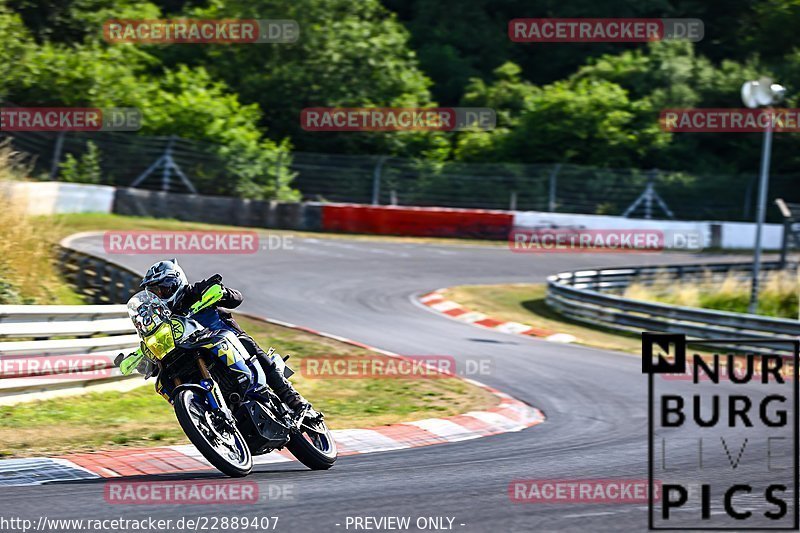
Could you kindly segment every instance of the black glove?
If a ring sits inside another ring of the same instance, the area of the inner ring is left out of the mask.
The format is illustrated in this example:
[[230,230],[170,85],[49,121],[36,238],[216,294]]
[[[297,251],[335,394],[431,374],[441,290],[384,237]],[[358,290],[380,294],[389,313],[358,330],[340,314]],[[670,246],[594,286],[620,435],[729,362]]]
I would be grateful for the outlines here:
[[206,290],[210,287],[216,284],[221,284],[222,280],[222,276],[219,274],[215,274],[209,278],[200,282],[199,287],[201,295]]

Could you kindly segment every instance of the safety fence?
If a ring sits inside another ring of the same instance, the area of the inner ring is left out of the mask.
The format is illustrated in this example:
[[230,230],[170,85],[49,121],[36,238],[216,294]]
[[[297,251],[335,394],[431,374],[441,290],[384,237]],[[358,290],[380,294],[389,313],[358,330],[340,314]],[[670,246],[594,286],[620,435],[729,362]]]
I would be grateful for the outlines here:
[[[292,197],[306,201],[384,205],[406,205],[485,209],[497,209],[642,217],[659,219],[751,221],[755,213],[757,174],[700,174],[675,170],[594,167],[555,161],[535,163],[441,161],[384,154],[354,155],[280,151],[261,154],[269,163],[243,173],[240,168],[246,156],[221,145],[170,136],[147,136],[121,132],[14,132],[13,147],[34,156],[34,175],[42,179],[64,179],[61,166],[68,155],[83,157],[90,142],[98,148],[100,184],[124,187],[134,186],[167,192],[198,192],[204,195],[241,195],[244,189],[236,187],[252,171],[264,173],[297,192]],[[770,195],[797,202],[797,174],[773,174],[770,178]],[[767,220],[779,222],[779,212],[770,208]],[[274,198],[287,198],[275,193]]]
[[[728,275],[747,277],[752,267],[751,263],[718,263],[620,268],[563,272],[549,277],[546,300],[549,306],[568,318],[584,323],[620,331],[631,332],[653,331],[684,334],[697,345],[702,345],[702,340],[716,339],[731,341],[723,346],[756,353],[786,352],[787,345],[778,341],[796,341],[800,336],[800,321],[747,314],[687,307],[629,299],[623,296],[624,290],[633,282],[649,285],[665,284],[696,279],[722,279]],[[778,261],[762,264],[762,273],[778,270],[782,267]],[[785,265],[795,269],[797,265]]]
[[0,305],[0,403],[10,403],[37,393],[61,392],[124,379],[112,362],[118,353],[133,351],[139,342],[123,304],[136,290],[140,277],[132,271],[118,264],[61,246],[59,256],[59,265],[66,279],[85,296],[90,305]]

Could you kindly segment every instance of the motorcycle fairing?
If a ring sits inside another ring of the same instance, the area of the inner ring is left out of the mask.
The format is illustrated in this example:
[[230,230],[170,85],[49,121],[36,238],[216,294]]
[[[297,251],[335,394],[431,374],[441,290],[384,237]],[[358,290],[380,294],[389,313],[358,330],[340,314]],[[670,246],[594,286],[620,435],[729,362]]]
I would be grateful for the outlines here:
[[210,337],[203,339],[199,346],[209,351],[217,358],[226,364],[230,370],[247,376],[248,380],[252,383],[253,379],[253,375],[247,364],[246,358],[249,354],[233,332],[226,330],[216,330]]

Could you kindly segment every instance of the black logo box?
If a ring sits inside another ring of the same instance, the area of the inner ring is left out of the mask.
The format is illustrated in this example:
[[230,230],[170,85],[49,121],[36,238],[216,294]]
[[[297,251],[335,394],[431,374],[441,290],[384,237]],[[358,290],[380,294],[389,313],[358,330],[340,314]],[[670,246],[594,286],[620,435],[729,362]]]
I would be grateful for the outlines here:
[[[800,405],[800,396],[798,368],[800,361],[800,340],[785,339],[767,340],[739,339],[702,339],[702,345],[723,344],[729,346],[739,344],[750,346],[761,344],[785,344],[791,347],[793,366],[793,424],[794,450],[793,454],[794,474],[794,524],[790,527],[765,528],[761,527],[750,528],[746,527],[655,527],[653,514],[654,502],[654,475],[653,471],[654,459],[654,449],[653,445],[654,429],[653,415],[655,398],[654,383],[654,374],[673,373],[685,373],[687,364],[686,351],[686,336],[681,334],[642,332],[642,372],[648,374],[648,529],[664,531],[739,531],[748,530],[797,531],[800,527],[800,466],[797,459],[800,454],[800,424],[798,409]],[[662,356],[661,353],[672,356],[673,362]],[[654,362],[653,354],[658,354],[658,359]],[[753,353],[746,350],[742,351],[746,353]]]

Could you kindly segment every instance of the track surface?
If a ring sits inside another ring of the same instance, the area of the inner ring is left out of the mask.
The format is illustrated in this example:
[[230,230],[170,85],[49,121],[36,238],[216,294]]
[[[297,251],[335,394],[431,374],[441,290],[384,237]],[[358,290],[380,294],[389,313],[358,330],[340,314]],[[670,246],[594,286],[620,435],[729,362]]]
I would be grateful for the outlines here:
[[[517,433],[421,449],[342,458],[331,472],[311,472],[295,463],[261,467],[248,479],[257,481],[265,492],[270,484],[292,484],[295,500],[236,506],[123,506],[104,503],[102,481],[3,489],[3,507],[17,516],[75,518],[218,516],[279,515],[278,531],[344,531],[347,516],[410,516],[413,523],[419,517],[453,517],[455,531],[609,531],[646,530],[646,506],[631,504],[520,504],[509,501],[508,484],[516,479],[647,478],[647,440],[646,380],[637,357],[493,332],[440,317],[414,303],[412,296],[441,287],[471,283],[541,282],[548,275],[561,270],[615,265],[696,261],[699,257],[686,255],[579,254],[517,255],[504,248],[429,245],[336,239],[295,239],[293,250],[266,251],[250,256],[184,256],[179,259],[192,280],[220,272],[227,284],[243,290],[246,299],[242,309],[348,337],[402,354],[451,354],[457,357],[492,356],[494,372],[478,379],[542,409],[548,417],[543,425]],[[143,272],[156,256],[114,256],[115,260]],[[80,249],[104,256],[101,238],[84,238],[73,243]],[[674,462],[696,460],[696,450],[676,451]],[[708,471],[731,472],[722,459],[708,462]]]

